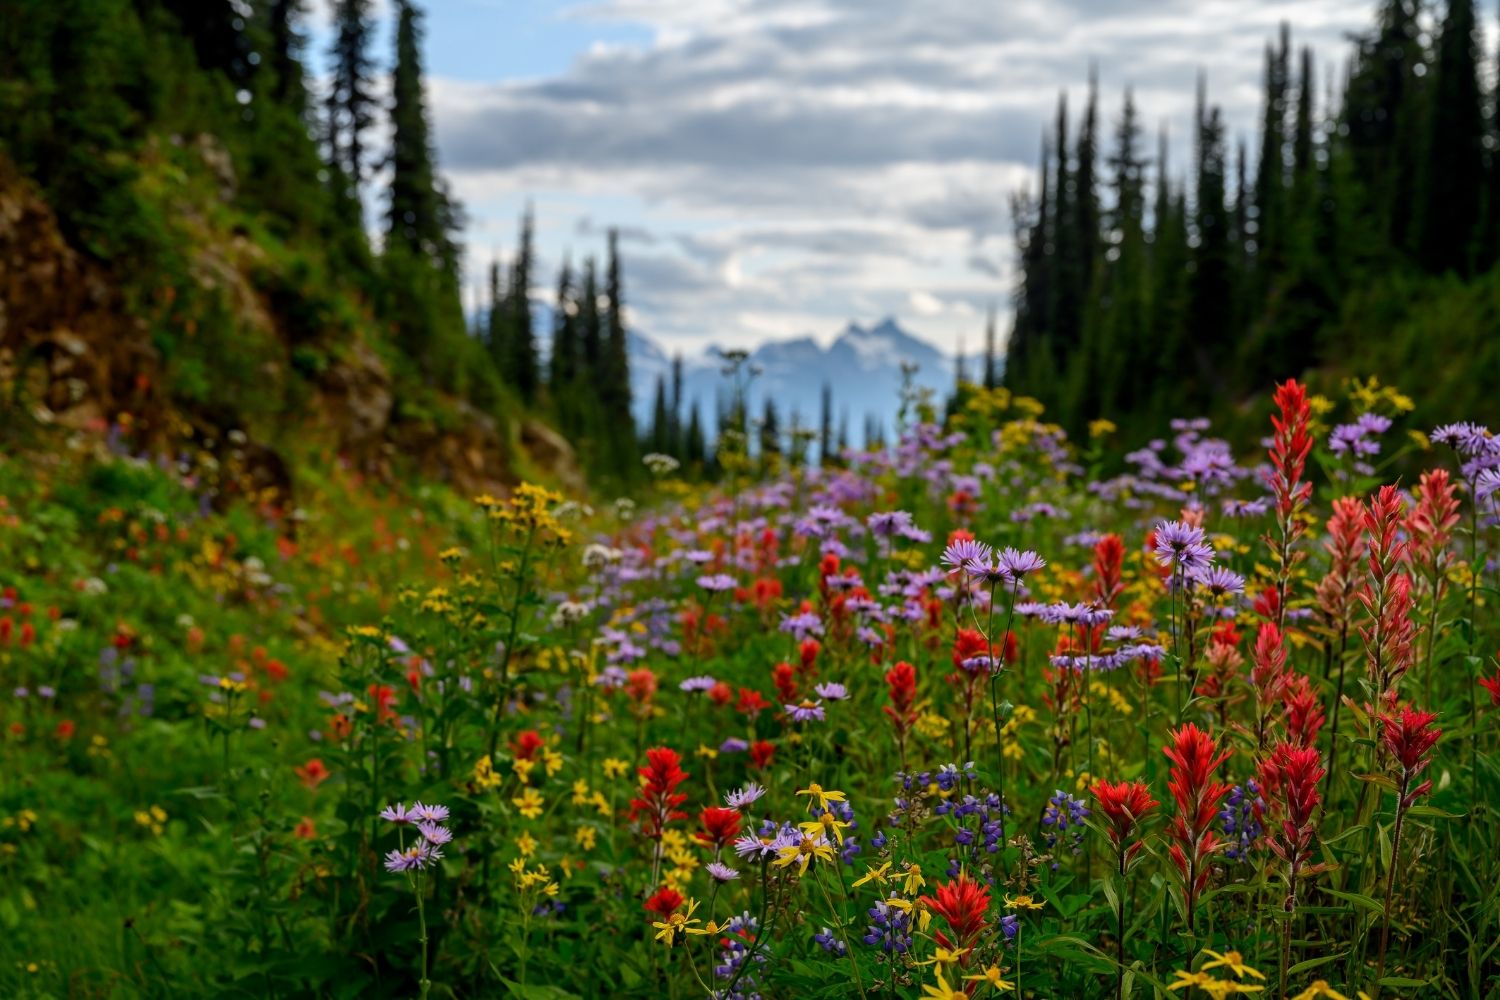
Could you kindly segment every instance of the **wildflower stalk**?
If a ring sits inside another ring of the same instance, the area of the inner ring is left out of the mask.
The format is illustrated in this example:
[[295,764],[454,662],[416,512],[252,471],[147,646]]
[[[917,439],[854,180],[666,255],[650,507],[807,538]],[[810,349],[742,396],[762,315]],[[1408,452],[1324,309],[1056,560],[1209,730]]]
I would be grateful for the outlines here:
[[756,922],[757,932],[756,939],[747,946],[744,958],[721,995],[727,997],[733,996],[735,987],[748,969],[760,948],[761,944],[767,939],[770,933],[770,927],[766,922],[770,899],[770,886],[768,882],[769,862],[768,858],[762,858],[761,871],[762,903]]
[[[993,603],[994,587],[992,583],[986,633],[990,674],[989,696],[996,746],[996,791],[1000,798],[1002,838],[1000,857],[1004,877],[1008,882],[1009,876],[1005,832],[1004,747],[998,697],[998,684],[1000,671],[1005,665],[1002,660],[1001,668],[997,668],[994,663]],[[1001,654],[1003,659],[1006,648],[1006,640],[1013,622],[1021,578],[1017,575],[1013,580],[1010,603],[1005,628],[1001,636]]]
[[[850,946],[845,925],[844,913],[834,903],[828,891],[822,875],[821,868],[815,874],[815,879],[829,907],[831,916],[850,963],[861,999],[867,997],[862,984],[856,953]],[[844,883],[842,870],[838,869],[841,887]],[[844,888],[844,896],[848,898],[847,888]],[[835,860],[833,864],[838,867],[839,862]]]

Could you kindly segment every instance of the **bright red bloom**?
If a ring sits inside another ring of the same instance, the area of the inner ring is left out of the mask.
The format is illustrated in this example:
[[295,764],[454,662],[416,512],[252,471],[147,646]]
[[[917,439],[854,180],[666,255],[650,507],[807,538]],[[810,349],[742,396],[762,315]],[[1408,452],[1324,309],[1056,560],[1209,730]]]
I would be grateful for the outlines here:
[[1230,785],[1214,779],[1213,772],[1231,755],[1230,751],[1220,751],[1211,736],[1191,722],[1171,733],[1172,745],[1164,748],[1164,753],[1173,763],[1169,775],[1169,788],[1178,809],[1168,829],[1168,836],[1173,841],[1169,853],[1183,880],[1188,925],[1191,933],[1196,900],[1207,884],[1211,869],[1207,862],[1219,845],[1214,825],[1220,801],[1229,793]]
[[74,735],[76,731],[76,724],[71,720],[64,720],[59,722],[54,731],[54,735],[61,740],[71,739]]
[[676,890],[668,886],[662,886],[644,904],[644,908],[664,922],[684,901],[682,895]]
[[532,760],[538,750],[545,745],[544,738],[535,730],[529,729],[521,732],[510,744],[511,749],[517,760]]
[[773,761],[775,752],[775,745],[767,740],[757,740],[750,745],[749,753],[751,766],[758,770],[768,768]]
[[1126,842],[1135,836],[1139,825],[1160,803],[1152,798],[1149,787],[1141,781],[1111,783],[1100,779],[1090,789],[1109,824],[1107,831],[1117,852],[1123,852],[1126,862],[1144,847],[1140,839],[1127,846]]
[[1489,692],[1493,706],[1500,706],[1500,670],[1498,670],[1493,678],[1480,678],[1478,684]]
[[[954,936],[950,938],[940,930],[934,935],[939,944],[948,949],[972,949],[984,930],[987,920],[987,909],[991,899],[988,887],[981,883],[970,880],[962,870],[957,877],[945,884],[937,884],[934,896],[924,896],[923,901],[931,911],[946,920]],[[966,964],[971,955],[965,955],[960,964]]]
[[376,704],[378,718],[383,722],[394,718],[394,712],[393,708],[396,698],[395,690],[390,685],[380,685],[372,684],[368,689],[369,694]]
[[1259,771],[1263,793],[1275,811],[1281,814],[1280,826],[1268,822],[1268,843],[1273,853],[1287,865],[1286,881],[1287,893],[1283,906],[1287,912],[1294,912],[1299,879],[1324,869],[1322,865],[1305,868],[1316,827],[1315,819],[1320,799],[1319,784],[1326,773],[1316,748],[1283,742],[1260,764]]
[[1326,716],[1320,699],[1305,675],[1296,675],[1290,679],[1283,697],[1283,702],[1286,712],[1286,727],[1290,741],[1300,747],[1314,746]]
[[917,676],[915,668],[908,661],[898,661],[885,675],[885,680],[888,686],[888,695],[891,704],[883,707],[883,711],[893,722],[896,730],[898,741],[902,740],[916,720],[915,703]]
[[731,843],[740,833],[741,815],[737,809],[713,806],[704,809],[700,814],[700,819],[703,829],[696,834],[697,839],[717,849],[721,849]]
[[779,698],[783,704],[795,704],[798,700],[798,689],[793,669],[790,664],[783,662],[776,664],[772,670],[772,679]]
[[707,696],[716,706],[723,707],[727,705],[732,701],[734,696],[732,687],[724,681],[718,681],[707,691]]
[[801,669],[804,673],[810,671],[815,667],[818,656],[821,650],[821,646],[816,639],[806,639],[799,646],[799,657]]
[[739,691],[737,710],[754,718],[762,711],[770,707],[770,703],[757,691],[742,687]]
[[1271,417],[1274,433],[1269,451],[1270,467],[1265,477],[1275,497],[1278,515],[1289,520],[1295,509],[1306,502],[1311,493],[1311,484],[1301,482],[1306,460],[1313,442],[1310,431],[1311,413],[1305,387],[1294,379],[1277,386],[1274,399],[1279,412]]
[[1328,539],[1323,545],[1330,557],[1330,570],[1317,587],[1318,604],[1325,616],[1342,627],[1347,624],[1358,579],[1358,568],[1364,554],[1363,511],[1359,501],[1351,496],[1333,500],[1333,514],[1326,523]]
[[296,826],[293,831],[294,835],[300,839],[314,839],[316,836],[316,828],[313,820],[309,817],[304,816]]
[[321,783],[329,778],[331,773],[327,769],[320,758],[313,758],[308,760],[306,764],[295,767],[294,772],[306,787],[315,791]]
[[1094,596],[1097,602],[1104,607],[1113,607],[1115,599],[1123,589],[1122,572],[1125,550],[1122,538],[1115,534],[1107,534],[1098,541],[1094,548],[1093,566],[1095,571]]
[[1435,713],[1404,707],[1397,716],[1381,715],[1381,722],[1384,728],[1383,739],[1385,745],[1400,763],[1403,769],[1411,775],[1419,773],[1431,763],[1429,753],[1442,734],[1442,730],[1431,727],[1437,717]]
[[680,768],[680,754],[667,746],[647,749],[647,765],[637,770],[642,779],[639,795],[630,801],[630,819],[642,818],[641,828],[644,835],[651,839],[660,839],[667,823],[685,818],[687,814],[678,808],[687,798],[686,794],[675,791],[688,775]]
[[1410,540],[1407,557],[1411,564],[1429,574],[1446,565],[1446,551],[1454,529],[1460,519],[1460,504],[1455,494],[1455,487],[1446,469],[1435,469],[1424,472],[1414,493],[1415,507],[1406,520],[1406,530]]
[[628,672],[625,687],[628,696],[640,706],[645,706],[653,699],[658,687],[658,683],[655,673],[647,668],[640,668]]

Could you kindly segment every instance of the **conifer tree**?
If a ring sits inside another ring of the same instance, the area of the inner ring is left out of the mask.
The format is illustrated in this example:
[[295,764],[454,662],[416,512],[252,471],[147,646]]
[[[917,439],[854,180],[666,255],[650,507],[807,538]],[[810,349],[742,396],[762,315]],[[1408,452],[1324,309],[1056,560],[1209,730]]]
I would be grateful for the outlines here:
[[1464,276],[1471,273],[1483,196],[1485,127],[1478,77],[1478,51],[1473,0],[1448,0],[1438,40],[1421,171],[1417,212],[1419,261],[1432,273],[1452,271]]
[[985,349],[982,376],[983,384],[986,389],[994,389],[998,383],[996,328],[995,306],[991,304],[988,308],[985,330]]
[[270,93],[275,102],[293,110],[299,119],[306,118],[308,97],[304,69],[301,58],[305,40],[298,28],[298,22],[304,15],[305,0],[273,0],[268,9],[267,24],[270,48],[268,69],[272,79]]
[[505,311],[508,315],[509,326],[503,375],[525,401],[534,400],[539,382],[539,370],[532,304],[530,297],[534,256],[533,245],[534,217],[529,205],[523,214],[518,250],[512,269]]
[[631,402],[627,337],[624,322],[624,306],[617,230],[611,229],[608,236],[608,251],[605,294],[606,298],[604,358],[599,380],[601,396],[609,419],[629,422]]
[[333,15],[335,34],[329,54],[331,78],[327,101],[326,121],[331,163],[339,169],[356,194],[364,179],[367,155],[363,140],[364,132],[374,123],[375,103],[371,90],[373,70],[369,52],[371,25],[371,0],[334,0]]
[[510,325],[501,265],[498,259],[490,263],[488,289],[489,299],[487,315],[485,343],[497,371],[503,371],[505,360],[509,353]]
[[398,0],[395,67],[392,78],[392,123],[391,178],[387,216],[387,252],[398,247],[415,258],[447,269],[445,246],[447,239],[439,196],[423,88],[420,15],[411,0]]
[[559,273],[549,363],[548,383],[555,403],[559,401],[574,384],[579,367],[578,358],[579,349],[577,323],[577,304],[574,298],[571,263],[565,255]]

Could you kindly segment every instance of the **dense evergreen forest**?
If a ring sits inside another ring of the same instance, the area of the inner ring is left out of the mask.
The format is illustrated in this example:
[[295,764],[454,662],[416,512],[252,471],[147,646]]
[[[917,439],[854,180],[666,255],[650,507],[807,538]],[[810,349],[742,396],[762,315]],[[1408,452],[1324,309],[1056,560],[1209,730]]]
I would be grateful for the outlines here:
[[1037,189],[1013,200],[1020,277],[1004,373],[1006,385],[1042,399],[1061,422],[1075,431],[1102,416],[1139,431],[1171,416],[1224,412],[1291,375],[1377,374],[1423,396],[1426,417],[1493,417],[1496,409],[1489,387],[1500,374],[1500,163],[1494,53],[1485,53],[1473,0],[1447,0],[1434,6],[1407,0],[1384,0],[1373,28],[1355,41],[1341,77],[1318,78],[1328,56],[1297,45],[1286,27],[1266,48],[1263,115],[1256,150],[1232,138],[1200,77],[1190,152],[1174,154],[1165,131],[1153,142],[1128,89],[1117,117],[1108,122],[1094,83],[1075,126],[1064,97],[1043,147]]
[[[422,13],[412,0],[394,3],[394,53],[375,53],[375,5],[369,0],[336,0],[324,82],[313,78],[306,0],[10,0],[0,21],[0,160],[41,190],[66,239],[125,289],[128,310],[146,322],[175,394],[193,404],[251,419],[265,394],[255,364],[228,363],[252,353],[221,294],[195,272],[191,208],[209,200],[233,237],[253,243],[268,261],[255,276],[289,342],[294,368],[315,378],[361,329],[401,378],[398,406],[437,408],[434,394],[459,398],[486,413],[542,413],[575,441],[589,443],[583,457],[591,472],[614,478],[635,475],[621,272],[612,237],[601,277],[591,258],[576,281],[565,264],[560,281],[556,352],[541,361],[532,300],[537,283],[528,216],[512,264],[489,275],[494,296],[472,329],[461,307],[463,212],[439,173],[424,87]],[[224,197],[197,198],[202,185],[221,185]]]

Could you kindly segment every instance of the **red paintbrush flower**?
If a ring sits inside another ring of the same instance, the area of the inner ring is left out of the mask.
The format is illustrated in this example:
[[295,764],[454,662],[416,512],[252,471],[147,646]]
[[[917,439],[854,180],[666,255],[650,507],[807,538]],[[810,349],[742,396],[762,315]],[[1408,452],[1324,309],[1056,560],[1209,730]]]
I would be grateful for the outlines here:
[[509,744],[516,759],[521,760],[529,760],[533,759],[537,751],[544,746],[545,741],[536,730],[524,730]]
[[1172,745],[1164,748],[1164,753],[1173,763],[1169,776],[1169,788],[1178,809],[1167,831],[1172,842],[1169,853],[1182,878],[1188,929],[1192,932],[1197,898],[1206,886],[1210,872],[1209,859],[1219,845],[1213,825],[1220,802],[1230,790],[1230,786],[1213,778],[1214,771],[1231,755],[1230,751],[1220,751],[1208,733],[1189,722],[1171,733]]
[[687,798],[686,793],[676,792],[677,787],[689,776],[680,768],[680,755],[669,747],[657,747],[647,750],[647,765],[637,770],[642,779],[639,794],[630,801],[630,817],[633,822],[640,817],[642,833],[650,839],[660,839],[667,823],[685,818],[687,814],[678,808]]
[[1500,670],[1498,670],[1493,678],[1480,678],[1477,683],[1489,692],[1493,706],[1500,706]]
[[1115,599],[1123,589],[1122,573],[1125,550],[1123,541],[1119,535],[1107,534],[1095,544],[1093,563],[1095,572],[1094,597],[1102,607],[1113,607]]
[[758,770],[768,768],[774,759],[775,745],[767,740],[757,740],[751,744],[749,752],[751,767]]
[[888,686],[888,696],[891,704],[883,708],[884,712],[894,722],[899,740],[916,720],[915,705],[917,676],[915,668],[909,662],[899,661],[886,672],[885,679]]
[[1143,841],[1136,839],[1134,843],[1127,844],[1137,833],[1139,826],[1160,803],[1152,798],[1149,787],[1141,781],[1111,783],[1102,779],[1092,786],[1091,791],[1109,824],[1107,832],[1121,860],[1122,868],[1143,846]]
[[1351,496],[1333,500],[1333,514],[1326,523],[1328,539],[1323,546],[1330,557],[1330,570],[1317,587],[1318,607],[1330,621],[1343,627],[1347,623],[1358,578],[1358,566],[1364,554],[1363,511],[1359,501]]
[[1442,730],[1431,728],[1437,717],[1435,713],[1404,707],[1396,716],[1382,715],[1383,742],[1409,776],[1414,776],[1426,768],[1431,762],[1429,753],[1442,734]]
[[777,691],[779,700],[784,704],[795,704],[799,699],[798,688],[793,669],[790,664],[782,662],[776,664],[772,670],[772,681]]
[[945,884],[937,884],[934,895],[921,898],[928,909],[945,920],[953,934],[951,939],[940,930],[934,935],[940,945],[951,950],[972,949],[984,930],[987,920],[987,909],[991,900],[989,889],[983,884],[970,880],[962,870],[957,877]]
[[1294,745],[1306,747],[1314,745],[1326,717],[1318,694],[1313,690],[1307,677],[1303,675],[1293,675],[1289,679],[1282,699],[1286,711],[1285,722],[1289,738]]
[[713,806],[704,809],[700,814],[700,821],[703,829],[695,835],[698,840],[719,850],[731,843],[740,833],[741,815],[737,809]]
[[644,908],[664,921],[683,903],[684,899],[678,891],[668,886],[662,886],[644,904]]
[[[1275,497],[1278,516],[1291,521],[1290,515],[1309,498],[1312,484],[1301,482],[1306,460],[1313,442],[1310,431],[1311,411],[1304,386],[1295,380],[1289,380],[1276,388],[1274,400],[1279,412],[1271,417],[1274,433],[1269,451],[1270,467],[1265,477]],[[1294,527],[1297,534],[1302,532]]]

